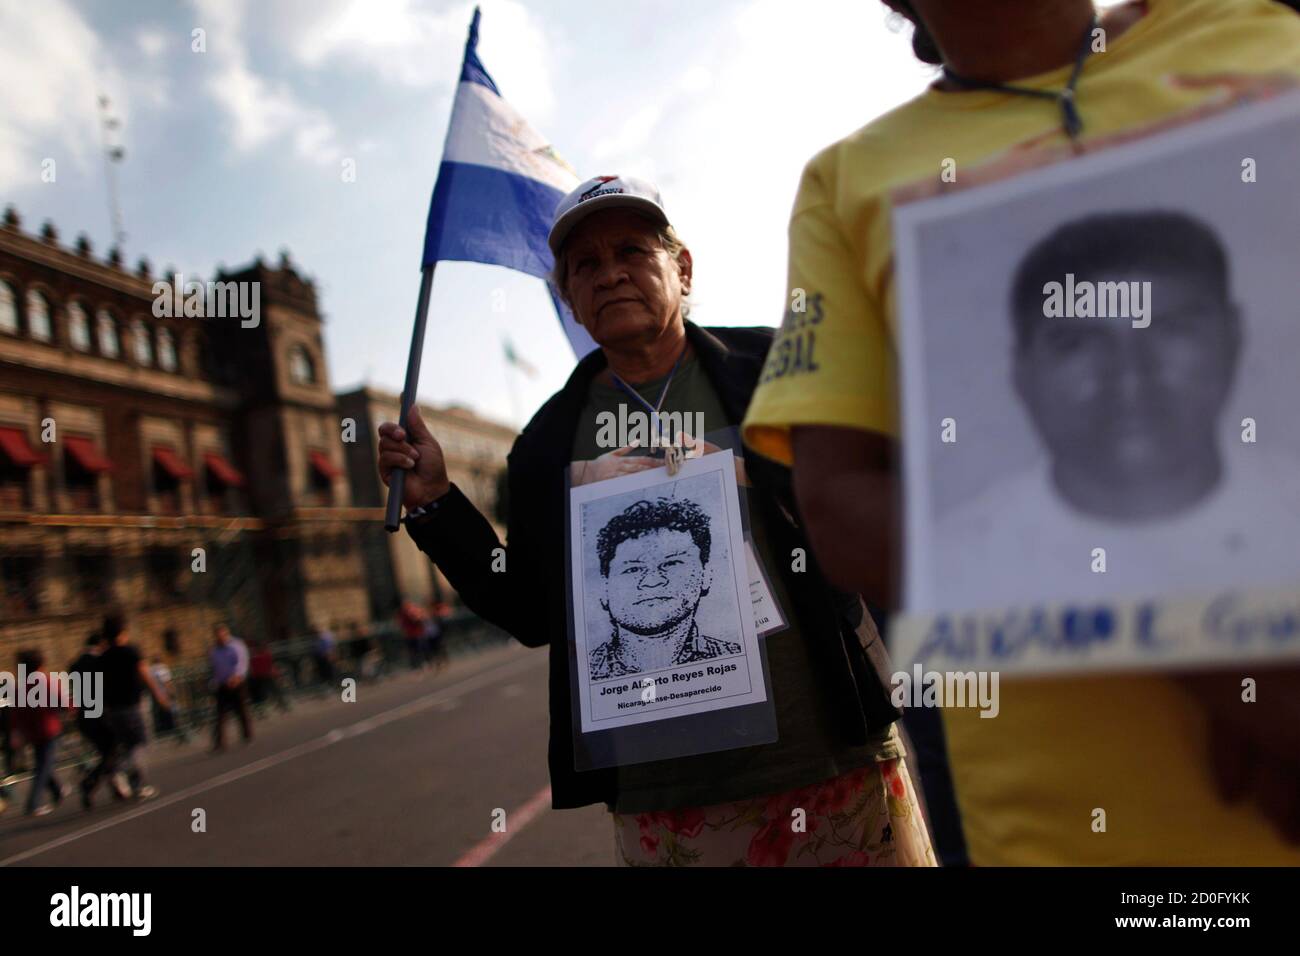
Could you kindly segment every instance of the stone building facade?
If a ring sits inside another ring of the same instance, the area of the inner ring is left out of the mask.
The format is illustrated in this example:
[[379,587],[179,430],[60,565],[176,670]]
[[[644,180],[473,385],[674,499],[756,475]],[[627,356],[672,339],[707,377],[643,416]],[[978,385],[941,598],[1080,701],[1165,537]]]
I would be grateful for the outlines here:
[[[512,427],[482,418],[466,408],[455,406],[438,407],[420,404],[421,416],[442,447],[449,476],[505,538],[504,463],[517,433]],[[391,612],[399,598],[424,602],[455,599],[453,588],[404,533],[388,535],[378,523],[365,527],[360,538],[366,557],[368,584],[376,616]],[[377,473],[377,428],[382,422],[399,420],[400,395],[366,386],[337,396],[340,417],[357,422],[357,441],[346,446],[346,462],[357,505],[383,508],[388,494]]]
[[[390,614],[390,595],[423,599],[436,593],[430,577],[424,585],[411,555],[398,559],[405,535],[395,535],[376,565],[366,544],[383,522],[373,455],[373,429],[397,400],[379,393],[356,404],[358,392],[336,399],[330,386],[315,287],[284,255],[274,267],[262,261],[216,277],[203,288],[257,290],[258,317],[158,314],[157,281],[146,261],[129,270],[115,251],[98,260],[84,237],[68,249],[50,223],[33,236],[11,208],[0,223],[0,667],[8,667],[17,648],[39,646],[57,667],[70,660],[110,607],[126,611],[135,640],[151,655],[169,645],[179,661],[204,653],[215,621],[224,620],[249,639],[300,636],[324,625],[344,632]],[[488,434],[466,475],[490,495],[512,433],[467,415],[464,432]],[[356,418],[356,443],[345,441],[343,418]]]

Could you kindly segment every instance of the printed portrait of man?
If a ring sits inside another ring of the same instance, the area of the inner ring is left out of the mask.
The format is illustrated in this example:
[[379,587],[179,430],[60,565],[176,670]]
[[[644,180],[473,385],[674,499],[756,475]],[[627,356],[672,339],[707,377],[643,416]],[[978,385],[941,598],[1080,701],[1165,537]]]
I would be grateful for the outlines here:
[[[1228,252],[1215,228],[1184,211],[1106,211],[1069,220],[1035,242],[1020,259],[1008,287],[1012,338],[1010,391],[1024,413],[1040,451],[1038,461],[937,518],[935,587],[956,607],[1000,608],[1057,599],[1168,595],[1224,585],[1234,571],[1242,583],[1286,582],[1300,573],[1295,537],[1300,496],[1300,463],[1278,449],[1246,444],[1228,451],[1234,432],[1224,414],[1237,383],[1243,340],[1243,311],[1234,297]],[[1068,281],[1072,287],[1123,291],[1144,316],[1063,314],[1045,308],[1049,288]],[[1107,553],[1107,574],[1095,573],[1098,547]]]
[[742,645],[702,634],[695,619],[701,600],[708,594],[713,581],[710,522],[707,512],[692,500],[660,497],[636,502],[604,524],[597,537],[597,554],[604,588],[600,606],[608,613],[611,636],[589,652],[589,670],[592,681],[658,670],[742,653]]
[[[1182,212],[1106,212],[1068,222],[1037,243],[1019,264],[1011,296],[1014,333],[1013,384],[1049,457],[1051,484],[1068,506],[1083,514],[1114,521],[1139,522],[1169,518],[1196,506],[1214,492],[1224,475],[1218,429],[1237,370],[1241,340],[1238,310],[1230,295],[1227,254],[1213,228]],[[1149,310],[1149,326],[1135,326],[1128,316],[1045,316],[1045,287],[1070,277],[1074,283],[1112,291],[1108,298]]]

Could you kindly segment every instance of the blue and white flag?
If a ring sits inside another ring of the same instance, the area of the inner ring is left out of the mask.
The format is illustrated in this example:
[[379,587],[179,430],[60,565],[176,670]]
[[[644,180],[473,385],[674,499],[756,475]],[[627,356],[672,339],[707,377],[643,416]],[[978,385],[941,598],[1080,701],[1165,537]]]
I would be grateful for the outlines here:
[[[554,262],[546,240],[555,208],[563,196],[579,184],[579,178],[550,145],[504,99],[476,53],[480,12],[475,8],[441,164],[430,207],[422,265],[444,260],[470,261],[505,266],[545,280]],[[580,358],[597,346],[586,332],[547,284],[574,354]]]

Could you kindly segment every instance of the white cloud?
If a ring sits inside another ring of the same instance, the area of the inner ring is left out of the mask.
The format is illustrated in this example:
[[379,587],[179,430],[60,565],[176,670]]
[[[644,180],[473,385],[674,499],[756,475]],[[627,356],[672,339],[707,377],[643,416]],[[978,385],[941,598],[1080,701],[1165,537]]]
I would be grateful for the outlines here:
[[150,26],[139,30],[136,35],[137,46],[147,57],[154,58],[161,54],[166,47],[168,40],[167,35],[161,28]]
[[40,4],[0,4],[0,90],[4,90],[4,109],[0,111],[0,188],[9,189],[40,183],[41,161],[47,157],[85,169],[99,146],[96,95],[104,90],[113,95],[116,114],[124,116],[127,105],[119,75],[106,60],[101,43],[77,11],[64,0],[48,0]]
[[628,156],[645,150],[666,116],[670,98],[668,93],[660,93],[653,101],[636,109],[619,123],[614,133],[596,143],[592,150],[593,156],[598,162]]
[[[314,19],[303,25],[289,41],[300,64],[317,69],[332,61],[350,63],[375,74],[390,83],[420,88],[450,86],[456,82],[474,2],[460,2],[440,11],[423,8],[413,0],[336,0],[332,3],[313,7]],[[512,105],[535,123],[545,123],[555,106],[551,64],[555,41],[538,17],[516,0],[482,0],[479,56]]]
[[206,31],[206,52],[193,55],[205,57],[209,72],[206,89],[231,120],[232,145],[240,152],[254,151],[285,135],[293,142],[298,155],[323,165],[336,163],[341,155],[334,124],[326,111],[303,104],[286,83],[273,81],[258,74],[250,65],[248,50],[243,38],[246,31],[245,17],[248,7],[246,0],[193,0],[197,16],[196,25]]
[[[806,0],[795,7],[782,0],[754,0],[708,30],[726,38],[725,45],[706,67],[691,59],[674,80],[669,73],[658,89],[647,85],[625,101],[647,104],[625,119],[610,111],[591,120],[586,131],[597,140],[591,154],[601,161],[601,172],[628,172],[657,180],[675,224],[691,246],[695,258],[697,319],[710,324],[776,324],[781,318],[785,282],[787,218],[804,164],[820,149],[923,90],[931,73],[914,59],[907,37],[886,28],[884,7],[831,0]],[[597,130],[615,130],[601,139]]]

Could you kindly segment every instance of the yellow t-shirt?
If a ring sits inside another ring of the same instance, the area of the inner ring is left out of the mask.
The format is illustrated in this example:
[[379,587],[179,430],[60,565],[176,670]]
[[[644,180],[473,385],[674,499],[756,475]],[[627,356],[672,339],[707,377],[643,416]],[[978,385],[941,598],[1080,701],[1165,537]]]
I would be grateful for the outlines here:
[[[1230,807],[1217,800],[1210,777],[1205,725],[1194,702],[1166,679],[1148,676],[1002,680],[1000,717],[982,721],[973,707],[943,711],[953,778],[971,859],[979,865],[1081,864],[1300,865],[1300,851],[1285,848],[1264,816],[1250,803]],[[994,92],[940,92],[932,89],[816,155],[805,170],[790,224],[789,289],[804,295],[803,311],[788,311],[744,423],[745,439],[755,450],[790,463],[790,427],[802,424],[844,426],[898,436],[898,340],[890,222],[892,203],[909,184],[938,182],[945,159],[954,159],[963,179],[981,167],[1027,165],[1066,151],[1059,110],[1048,101]],[[1088,61],[1077,90],[1086,143],[1138,132],[1246,94],[1263,77],[1300,78],[1300,16],[1271,0],[1148,0],[1147,14]],[[1056,91],[1065,85],[1070,67],[1016,83]],[[1106,833],[1092,832],[1094,808],[1106,810]]]

